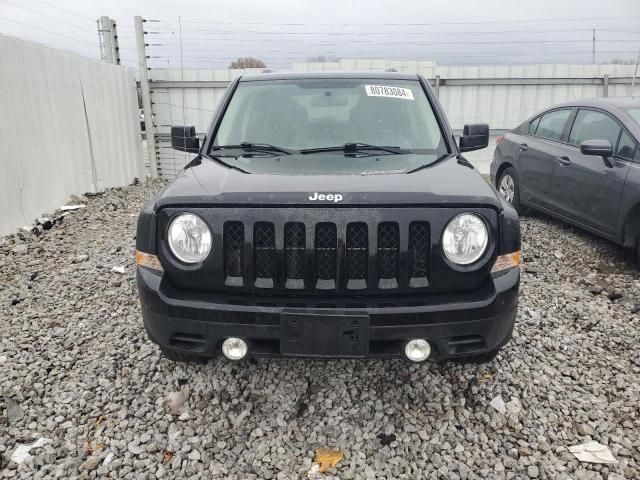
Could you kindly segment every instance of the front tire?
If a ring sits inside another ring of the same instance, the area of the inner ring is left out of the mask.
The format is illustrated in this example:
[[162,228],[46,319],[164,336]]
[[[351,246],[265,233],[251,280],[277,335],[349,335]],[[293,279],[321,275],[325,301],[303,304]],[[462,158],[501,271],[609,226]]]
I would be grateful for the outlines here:
[[501,174],[497,182],[497,189],[501,194],[515,209],[519,215],[526,213],[526,209],[522,204],[520,200],[519,185],[519,178],[514,168],[508,167]]

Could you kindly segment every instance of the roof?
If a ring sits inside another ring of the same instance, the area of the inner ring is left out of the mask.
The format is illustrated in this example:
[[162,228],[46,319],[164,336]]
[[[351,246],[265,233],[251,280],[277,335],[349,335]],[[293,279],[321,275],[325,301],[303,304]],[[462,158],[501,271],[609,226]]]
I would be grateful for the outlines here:
[[371,79],[394,80],[415,80],[419,77],[415,74],[408,74],[392,72],[373,72],[369,71],[359,72],[355,71],[351,72],[340,71],[334,72],[287,72],[251,74],[243,75],[240,79],[241,82],[255,81],[280,80],[317,79]]
[[606,110],[621,109],[632,107],[640,107],[640,97],[629,97],[608,97],[593,99],[575,100],[556,105],[554,107],[576,106],[593,107],[602,108]]

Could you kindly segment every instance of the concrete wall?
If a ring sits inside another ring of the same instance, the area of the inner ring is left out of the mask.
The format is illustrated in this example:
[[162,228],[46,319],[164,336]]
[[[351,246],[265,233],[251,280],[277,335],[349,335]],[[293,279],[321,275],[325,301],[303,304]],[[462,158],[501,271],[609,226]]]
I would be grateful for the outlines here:
[[[561,64],[457,66],[439,66],[433,61],[343,59],[338,62],[314,63],[292,63],[292,71],[381,71],[392,69],[404,73],[420,73],[430,80],[439,76],[444,82],[439,89],[439,96],[455,134],[459,136],[465,123],[488,123],[493,134],[488,148],[464,154],[481,173],[488,173],[495,146],[495,139],[506,130],[514,128],[527,118],[553,104],[572,100],[601,97],[604,93],[603,84],[575,84],[574,79],[589,79],[602,80],[606,74],[612,79],[621,77],[631,79],[635,65],[583,65]],[[217,87],[154,88],[153,98],[159,135],[167,140],[171,125],[195,125],[199,134],[204,133],[226,87],[222,85]],[[243,70],[205,69],[191,70],[153,69],[151,78],[156,81],[229,81],[241,74]],[[173,151],[167,141],[159,142],[159,167],[162,175],[169,178],[193,156]],[[560,79],[560,84],[500,84],[501,79]],[[630,94],[630,85],[611,82],[608,87],[608,96],[624,96]],[[447,85],[445,81],[459,79],[497,80],[483,85]]]
[[0,234],[10,233],[20,226],[32,224],[35,219],[67,202],[70,195],[98,191],[104,188],[129,184],[134,178],[144,176],[138,116],[135,77],[127,68],[80,57],[75,54],[0,35]]

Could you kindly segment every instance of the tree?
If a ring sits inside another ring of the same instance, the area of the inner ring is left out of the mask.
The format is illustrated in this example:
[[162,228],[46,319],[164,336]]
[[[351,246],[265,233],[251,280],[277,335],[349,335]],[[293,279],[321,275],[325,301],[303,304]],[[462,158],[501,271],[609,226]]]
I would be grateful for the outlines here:
[[231,63],[229,67],[231,69],[236,69],[257,68],[267,68],[264,62],[258,59],[251,57],[241,57]]

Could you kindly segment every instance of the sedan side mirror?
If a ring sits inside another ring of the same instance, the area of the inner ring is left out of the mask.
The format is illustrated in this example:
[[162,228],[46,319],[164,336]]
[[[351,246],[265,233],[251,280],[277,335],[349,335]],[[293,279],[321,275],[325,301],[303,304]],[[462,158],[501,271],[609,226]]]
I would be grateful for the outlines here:
[[610,158],[613,153],[613,149],[611,144],[608,140],[600,139],[594,139],[585,141],[580,144],[580,150],[583,155],[589,155],[598,156],[602,157],[606,165],[611,168],[614,166],[614,162]]
[[196,134],[195,126],[171,126],[171,144],[174,149],[181,151],[192,153],[198,153],[200,149],[199,146],[199,139]]
[[601,139],[594,139],[585,141],[580,144],[580,150],[583,155],[589,155],[605,157],[609,157],[612,155],[613,151],[611,143],[607,140]]
[[488,124],[472,124],[468,125],[464,125],[463,134],[460,138],[459,144],[461,152],[471,151],[486,148],[489,142],[489,128]]

